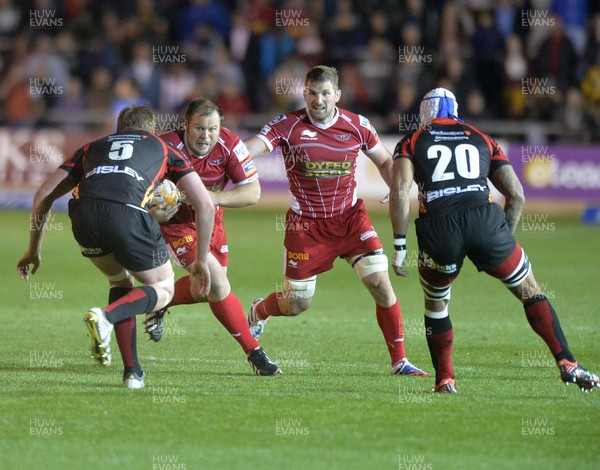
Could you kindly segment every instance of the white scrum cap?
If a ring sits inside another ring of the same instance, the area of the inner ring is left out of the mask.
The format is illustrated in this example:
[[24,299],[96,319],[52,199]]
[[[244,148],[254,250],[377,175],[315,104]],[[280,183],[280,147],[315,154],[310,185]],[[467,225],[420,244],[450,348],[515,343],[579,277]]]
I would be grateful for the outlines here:
[[444,88],[435,88],[426,94],[420,104],[420,120],[421,126],[436,118],[449,118],[458,120],[458,104],[454,94],[450,91]]

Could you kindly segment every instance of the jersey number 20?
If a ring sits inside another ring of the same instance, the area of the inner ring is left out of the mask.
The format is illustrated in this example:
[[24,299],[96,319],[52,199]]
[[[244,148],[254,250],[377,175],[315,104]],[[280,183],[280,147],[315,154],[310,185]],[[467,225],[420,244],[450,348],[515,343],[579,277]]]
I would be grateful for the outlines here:
[[453,157],[456,163],[456,170],[461,177],[468,179],[476,179],[480,176],[479,155],[478,148],[471,144],[460,144],[456,146],[453,153],[452,149],[444,145],[436,144],[428,148],[427,155],[428,159],[439,159],[433,172],[432,177],[433,182],[445,181],[450,180],[455,178],[455,173],[452,171],[446,171]]

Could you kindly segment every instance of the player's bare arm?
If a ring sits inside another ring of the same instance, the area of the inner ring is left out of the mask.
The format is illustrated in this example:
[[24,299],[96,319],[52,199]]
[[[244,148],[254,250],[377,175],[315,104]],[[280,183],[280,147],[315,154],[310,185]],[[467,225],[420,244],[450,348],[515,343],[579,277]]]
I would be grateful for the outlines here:
[[395,274],[405,277],[409,274],[402,265],[407,255],[406,244],[406,237],[410,215],[410,191],[413,179],[414,171],[412,162],[406,158],[398,158],[393,161],[392,170],[392,178],[390,192],[390,205],[389,210],[394,236],[394,255],[392,264]]
[[380,142],[379,142],[372,151],[366,154],[369,159],[376,165],[380,174],[388,187],[391,187],[392,179],[392,156],[385,146]]
[[55,200],[71,191],[77,184],[73,178],[64,170],[59,168],[46,179],[37,191],[34,197],[30,219],[30,239],[28,249],[18,262],[17,269],[21,279],[27,280],[29,276],[30,266],[32,266],[31,273],[35,274],[41,262],[41,251],[44,233],[52,206]]
[[259,180],[256,179],[245,184],[237,185],[231,189],[220,191],[211,191],[210,196],[215,206],[238,208],[244,207],[256,204],[260,200],[261,190]]
[[263,140],[256,136],[253,136],[243,141],[249,152],[252,158],[254,158],[266,155],[270,152],[269,148]]
[[410,214],[410,190],[412,185],[414,168],[411,161],[406,158],[398,158],[393,162],[392,179],[390,194],[390,217],[394,234],[407,234]]
[[510,230],[514,233],[520,219],[525,202],[525,198],[523,188],[511,165],[503,165],[494,171],[489,178],[494,185],[505,198],[504,210]]
[[214,222],[214,207],[208,191],[202,182],[198,174],[194,172],[189,172],[178,180],[178,187],[186,193],[186,202],[195,208],[197,238],[196,259],[190,268],[190,272],[192,275],[192,288],[201,296],[206,297],[210,289],[210,276],[207,262],[209,246],[212,235]]

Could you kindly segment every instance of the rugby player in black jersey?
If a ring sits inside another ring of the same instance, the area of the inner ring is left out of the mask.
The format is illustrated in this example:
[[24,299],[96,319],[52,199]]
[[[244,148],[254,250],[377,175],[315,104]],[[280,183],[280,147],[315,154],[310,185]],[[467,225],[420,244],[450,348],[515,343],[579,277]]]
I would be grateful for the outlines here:
[[[554,309],[536,281],[526,254],[513,235],[521,215],[525,200],[522,186],[510,163],[496,142],[487,135],[458,118],[458,106],[454,95],[446,89],[438,88],[426,93],[420,108],[420,128],[402,139],[395,148],[390,199],[390,214],[394,236],[395,253],[392,262],[395,273],[400,276],[407,276],[403,265],[406,255],[406,236],[410,213],[409,191],[414,179],[419,190],[419,217],[415,223],[419,254],[419,274],[425,302],[425,329],[432,361],[436,371],[436,380],[433,392],[456,393],[452,360],[453,330],[448,311],[452,283],[459,273],[466,255],[477,268],[500,280],[523,304],[526,317],[533,330],[544,340],[556,360],[562,380],[566,383],[576,383],[584,392],[600,385],[599,378],[581,366],[572,355]],[[488,178],[505,198],[504,210],[491,200]]]
[[[186,195],[186,202],[194,207],[196,216],[197,242],[196,257],[189,270],[192,275],[192,287],[201,296],[207,296],[210,286],[210,276],[207,264],[208,249],[213,229],[214,205],[198,174],[183,155],[154,134],[155,118],[151,110],[144,106],[133,106],[121,110],[118,119],[117,132],[87,144],[78,150],[41,184],[35,195],[32,207],[32,220],[48,221],[54,200],[73,190],[73,198],[68,202],[73,233],[82,253],[106,276],[110,284],[109,305],[103,308],[92,308],[83,316],[92,341],[92,355],[100,365],[109,365],[111,361],[110,341],[113,327],[117,323],[117,341],[128,347],[132,357],[123,357],[125,368],[123,385],[130,388],[144,387],[144,375],[135,356],[135,315],[155,311],[167,305],[174,294],[174,273],[170,263],[166,244],[162,238],[158,223],[148,212],[153,190],[165,177],[175,182]],[[40,266],[43,235],[46,223],[31,224],[29,247],[16,266],[22,279],[28,279],[29,273],[34,274]],[[142,285],[134,289],[134,279],[138,280]]]

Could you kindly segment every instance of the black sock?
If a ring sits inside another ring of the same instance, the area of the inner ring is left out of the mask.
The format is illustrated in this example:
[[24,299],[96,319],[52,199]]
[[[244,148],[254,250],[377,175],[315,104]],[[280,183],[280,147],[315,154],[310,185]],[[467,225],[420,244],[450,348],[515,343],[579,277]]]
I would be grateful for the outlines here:
[[563,359],[576,362],[570,350],[556,314],[552,306],[545,295],[539,295],[532,298],[523,304],[526,316],[529,323],[533,330],[544,340],[557,362]]
[[426,332],[426,337],[429,350],[433,365],[436,371],[436,383],[447,378],[454,378],[452,362],[453,329],[449,315],[440,319],[436,319],[425,316],[424,321]]
[[[138,360],[137,351],[137,347],[136,324],[135,317],[132,317],[119,322],[114,325],[115,334],[122,359],[124,367],[124,375],[132,372],[138,375],[142,375],[142,370]],[[109,304],[114,302],[129,293],[134,288],[114,287],[109,290]]]
[[142,286],[133,289],[125,295],[114,302],[105,307],[106,318],[112,323],[115,324],[121,321],[138,314],[152,312],[156,305],[157,301],[157,294],[153,287],[146,286]]

